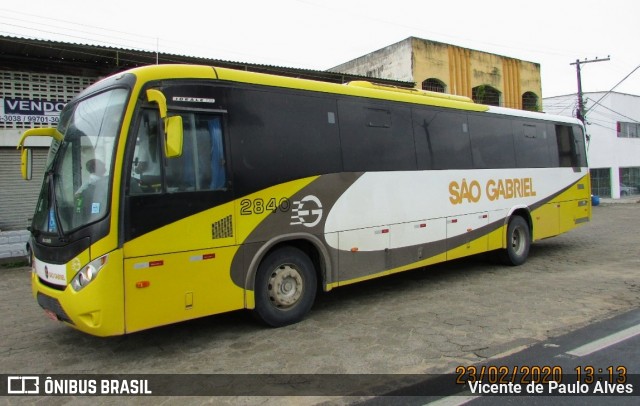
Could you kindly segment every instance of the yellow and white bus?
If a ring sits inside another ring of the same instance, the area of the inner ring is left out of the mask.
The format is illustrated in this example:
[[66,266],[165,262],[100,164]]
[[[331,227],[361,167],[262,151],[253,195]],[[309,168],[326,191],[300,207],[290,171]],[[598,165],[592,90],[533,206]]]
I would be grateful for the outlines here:
[[29,169],[29,155],[23,141],[30,136],[53,136],[45,177],[31,228],[33,253],[32,291],[37,301],[51,317],[97,337],[118,335],[238,309],[252,309],[263,322],[276,327],[301,321],[311,308],[318,291],[496,249],[507,264],[518,265],[526,260],[531,242],[561,234],[591,219],[590,189],[583,126],[575,119],[474,104],[469,98],[356,82],[340,85],[203,66],[162,65],[138,68],[106,78],[82,92],[64,108],[57,128],[27,130],[20,142],[25,174]]

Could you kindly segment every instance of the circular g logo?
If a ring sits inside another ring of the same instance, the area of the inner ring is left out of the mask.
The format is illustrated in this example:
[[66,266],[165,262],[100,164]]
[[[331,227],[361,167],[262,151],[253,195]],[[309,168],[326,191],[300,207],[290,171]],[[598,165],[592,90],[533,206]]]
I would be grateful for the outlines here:
[[319,224],[322,218],[323,211],[322,210],[322,205],[319,199],[313,195],[309,195],[298,201],[293,201],[294,207],[292,210],[293,213],[290,225],[303,225],[307,227],[313,227]]

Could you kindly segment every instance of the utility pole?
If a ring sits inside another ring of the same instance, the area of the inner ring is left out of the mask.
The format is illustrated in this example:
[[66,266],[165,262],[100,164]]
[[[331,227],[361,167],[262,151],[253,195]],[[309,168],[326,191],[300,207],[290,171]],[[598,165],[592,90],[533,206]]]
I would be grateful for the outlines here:
[[578,88],[578,107],[577,118],[585,124],[586,120],[582,89],[581,78],[581,65],[583,64],[596,62],[609,61],[610,57],[604,59],[600,59],[596,58],[592,60],[587,60],[581,61],[577,59],[574,63],[570,63],[570,65],[576,65],[577,76]]

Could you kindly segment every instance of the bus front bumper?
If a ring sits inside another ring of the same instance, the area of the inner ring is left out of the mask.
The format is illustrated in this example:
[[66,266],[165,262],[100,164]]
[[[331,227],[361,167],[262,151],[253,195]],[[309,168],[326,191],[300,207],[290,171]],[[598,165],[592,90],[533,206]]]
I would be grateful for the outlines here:
[[124,301],[122,291],[122,271],[116,266],[118,261],[110,261],[100,273],[96,279],[79,291],[75,291],[70,284],[58,287],[53,287],[43,282],[35,271],[31,273],[31,283],[33,296],[49,318],[60,321],[81,331],[96,336],[106,336],[121,335],[125,333],[124,318]]

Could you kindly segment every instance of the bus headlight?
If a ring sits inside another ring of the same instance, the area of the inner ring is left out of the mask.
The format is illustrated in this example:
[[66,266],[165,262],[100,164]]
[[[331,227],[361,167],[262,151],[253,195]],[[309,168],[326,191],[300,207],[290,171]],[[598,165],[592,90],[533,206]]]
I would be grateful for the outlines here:
[[74,277],[71,282],[71,286],[75,291],[79,291],[93,281],[104,266],[107,262],[108,255],[105,255],[91,262],[87,265],[81,268],[81,269]]

